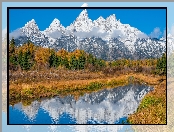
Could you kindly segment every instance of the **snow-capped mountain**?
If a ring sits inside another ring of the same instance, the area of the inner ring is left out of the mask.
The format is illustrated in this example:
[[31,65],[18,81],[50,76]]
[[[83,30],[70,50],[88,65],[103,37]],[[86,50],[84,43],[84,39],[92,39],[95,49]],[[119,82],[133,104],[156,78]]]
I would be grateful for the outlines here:
[[42,33],[50,37],[55,39],[60,37],[62,34],[63,33],[65,32],[65,27],[61,24],[59,20],[55,18],[50,25],[49,28],[45,28],[47,29],[42,32]]
[[69,51],[72,51],[76,49],[82,49],[87,52],[91,53],[97,57],[107,60],[112,60],[122,58],[138,59],[147,58],[155,58],[161,57],[162,53],[166,52],[166,39],[164,38],[158,39],[154,39],[149,37],[145,34],[136,28],[132,27],[128,24],[123,24],[118,20],[116,18],[115,14],[111,15],[105,19],[101,15],[97,20],[92,21],[88,16],[87,10],[85,8],[79,15],[68,27],[64,27],[59,20],[55,18],[50,25],[50,26],[43,31],[40,31],[34,19],[26,23],[25,26],[16,30],[10,34],[10,40],[13,36],[16,40],[16,44],[21,45],[29,39],[31,41],[35,44],[40,46],[53,48],[57,50],[63,48]]
[[33,42],[34,44],[44,46],[48,47],[46,46],[49,44],[48,37],[43,34],[39,29],[39,28],[36,23],[34,19],[32,19],[32,20],[26,23],[24,27],[18,29],[11,33],[10,32],[9,38],[11,39],[13,36],[15,40],[17,45],[22,45],[22,44],[27,42],[29,40]]
[[67,27],[67,31],[68,30],[76,32],[87,32],[91,31],[91,30],[93,27],[93,23],[91,19],[89,19],[88,14],[86,8],[85,11],[84,9],[72,24],[69,24],[71,25]]

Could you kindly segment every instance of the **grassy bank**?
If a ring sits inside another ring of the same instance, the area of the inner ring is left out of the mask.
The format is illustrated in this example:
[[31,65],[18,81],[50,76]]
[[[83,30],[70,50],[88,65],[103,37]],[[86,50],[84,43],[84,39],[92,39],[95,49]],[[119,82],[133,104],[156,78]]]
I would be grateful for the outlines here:
[[90,93],[105,88],[110,88],[118,86],[120,86],[128,84],[128,76],[122,76],[122,77],[99,79],[79,80],[72,80],[66,81],[68,80],[60,81],[46,81],[34,83],[34,82],[29,84],[27,83],[23,83],[19,84],[11,83],[10,86],[10,103],[13,104],[22,100],[32,100],[39,99],[45,97],[52,97],[58,95],[63,96],[70,95],[70,94],[74,96],[76,98],[85,94],[86,93]]
[[163,79],[165,78],[160,78],[162,79],[159,79],[157,84],[155,85],[154,86],[154,91],[151,92],[146,95],[142,100],[136,112],[128,117],[128,122],[130,122],[130,124],[166,124],[167,120],[166,122],[166,80]]
[[79,96],[86,94],[84,93],[89,93],[101,90],[105,88],[110,88],[127,85],[131,82],[136,83],[141,83],[153,86],[155,90],[145,95],[141,103],[136,112],[128,117],[128,121],[132,124],[166,124],[166,77],[164,76],[154,75],[150,74],[138,73],[114,74],[106,75],[101,72],[91,73],[88,71],[68,71],[60,70],[58,71],[50,72],[46,72],[47,74],[31,72],[13,73],[11,76],[9,90],[10,104],[13,105],[18,102],[22,102],[24,106],[25,105],[29,105],[32,101],[37,100],[44,98],[50,98],[58,95],[60,96],[73,95],[77,100]]
[[89,93],[100,90],[104,88],[111,88],[125,85],[129,83],[131,81],[142,83],[146,83],[149,85],[154,85],[158,84],[158,80],[163,79],[159,76],[131,73],[124,75],[126,74],[113,75],[107,76],[101,73],[90,73],[86,71],[68,71],[60,70],[60,71],[56,73],[57,72],[51,73],[50,71],[45,74],[42,73],[24,72],[20,74],[19,73],[15,73],[11,76],[9,89],[10,87],[10,104],[13,104],[22,100],[31,100],[40,99],[46,97],[52,97],[58,95],[64,96],[70,94],[77,98],[82,95],[86,93]]

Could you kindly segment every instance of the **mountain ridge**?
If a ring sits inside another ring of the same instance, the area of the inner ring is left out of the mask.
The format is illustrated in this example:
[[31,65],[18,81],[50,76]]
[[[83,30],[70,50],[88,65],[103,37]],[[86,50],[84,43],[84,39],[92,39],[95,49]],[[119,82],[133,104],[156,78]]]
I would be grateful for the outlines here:
[[148,37],[147,35],[136,28],[132,27],[128,24],[123,24],[118,20],[116,18],[115,14],[111,15],[105,19],[101,16],[97,19],[93,21],[88,17],[87,11],[85,8],[79,15],[69,26],[65,27],[62,25],[60,21],[56,18],[53,20],[49,27],[44,30],[45,31],[40,31],[38,26],[34,19],[26,23],[25,26],[21,28],[19,28],[18,32],[14,32],[10,33],[10,40],[14,35],[18,45],[22,45],[25,41],[30,40],[37,45],[45,47],[54,48],[55,50],[59,50],[64,47],[66,50],[71,51],[75,50],[76,48],[85,50],[85,51],[93,54],[97,57],[106,56],[102,59],[111,60],[122,58],[136,59],[149,58],[156,58],[161,57],[162,53],[166,52],[166,39],[156,39]]

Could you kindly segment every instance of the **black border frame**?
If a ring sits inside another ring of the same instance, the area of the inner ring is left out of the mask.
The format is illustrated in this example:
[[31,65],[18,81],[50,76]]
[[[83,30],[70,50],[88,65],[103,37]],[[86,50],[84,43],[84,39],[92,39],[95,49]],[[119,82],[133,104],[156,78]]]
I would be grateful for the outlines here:
[[[7,125],[167,125],[167,74],[166,77],[166,124],[10,124],[9,121],[9,10],[12,9],[165,9],[166,11],[166,58],[167,56],[167,7],[7,7]],[[166,71],[167,69],[167,60],[166,62]]]

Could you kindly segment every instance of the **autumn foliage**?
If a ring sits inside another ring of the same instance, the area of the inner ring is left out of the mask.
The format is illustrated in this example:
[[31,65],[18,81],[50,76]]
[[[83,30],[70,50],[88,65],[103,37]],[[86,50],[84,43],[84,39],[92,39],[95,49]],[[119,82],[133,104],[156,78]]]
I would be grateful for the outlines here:
[[87,53],[83,50],[81,50],[77,49],[72,52],[69,52],[64,49],[57,51],[53,49],[36,46],[31,42],[29,41],[21,46],[15,46],[15,42],[13,38],[10,42],[9,47],[9,68],[11,71],[22,70],[35,70],[39,71],[43,70],[47,70],[51,68],[56,68],[54,69],[63,68],[70,70],[81,70],[86,69],[93,72],[98,71],[102,71],[103,73],[110,74],[114,73],[117,71],[121,71],[124,73],[132,71],[137,72],[143,72],[155,74],[166,74],[166,57],[165,53],[161,58],[157,59],[132,60],[127,59],[123,59],[112,61],[106,61],[95,57],[91,54]]

